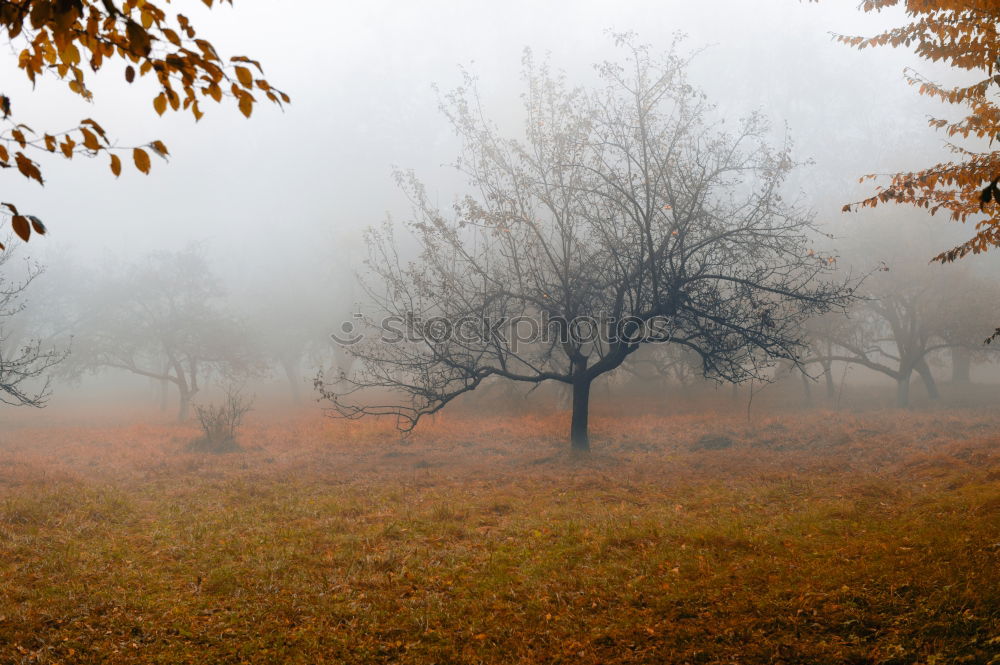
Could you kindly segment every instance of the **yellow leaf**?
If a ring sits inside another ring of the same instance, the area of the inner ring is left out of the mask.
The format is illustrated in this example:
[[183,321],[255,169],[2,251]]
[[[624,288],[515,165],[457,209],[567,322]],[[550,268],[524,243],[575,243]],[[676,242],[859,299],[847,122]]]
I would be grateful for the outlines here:
[[112,172],[116,177],[120,176],[122,168],[121,160],[117,154],[111,154],[110,161],[110,167]]
[[167,102],[166,95],[163,93],[161,93],[154,99],[153,104],[154,108],[158,115],[162,116],[166,112]]
[[91,131],[85,128],[81,128],[80,131],[84,138],[83,143],[85,147],[94,152],[98,151],[100,148],[100,144],[95,134]]
[[176,46],[181,46],[181,41],[179,37],[175,31],[171,29],[167,28],[163,28],[162,32],[166,39]]
[[251,116],[253,108],[253,103],[254,101],[252,96],[245,94],[240,97],[239,106],[241,112],[248,118]]
[[62,61],[67,64],[74,65],[79,64],[80,60],[80,52],[74,43],[69,42],[60,54]]
[[253,77],[251,72],[247,67],[237,66],[235,69],[236,74],[239,81],[245,88],[252,88],[253,84]]

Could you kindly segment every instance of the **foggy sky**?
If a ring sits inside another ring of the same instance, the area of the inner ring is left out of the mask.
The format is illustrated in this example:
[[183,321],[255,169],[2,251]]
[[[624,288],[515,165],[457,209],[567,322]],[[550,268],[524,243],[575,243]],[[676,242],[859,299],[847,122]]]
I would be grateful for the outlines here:
[[[855,51],[832,41],[829,32],[870,34],[901,15],[865,16],[850,3],[802,4],[793,0],[682,2],[365,2],[242,0],[209,12],[195,2],[176,4],[225,55],[247,54],[263,61],[268,80],[290,93],[294,103],[284,111],[262,104],[248,122],[234,107],[207,105],[207,116],[198,124],[188,115],[154,116],[149,85],[125,85],[120,63],[111,63],[94,84],[96,103],[86,105],[54,80],[43,81],[35,92],[5,57],[3,79],[19,119],[40,130],[64,129],[84,117],[95,117],[124,146],[162,138],[173,152],[169,165],[154,158],[153,175],[144,177],[129,167],[118,181],[111,176],[105,159],[44,160],[45,188],[7,173],[4,197],[45,219],[53,233],[47,240],[30,244],[31,254],[42,257],[55,247],[94,257],[107,248],[129,254],[202,242],[238,271],[292,264],[305,248],[327,247],[330,262],[355,231],[380,221],[387,210],[405,216],[406,209],[390,178],[390,165],[415,168],[447,200],[456,193],[455,177],[440,166],[454,158],[457,144],[439,112],[431,83],[447,90],[459,81],[458,64],[478,73],[491,111],[517,118],[521,51],[528,45],[573,75],[587,76],[591,63],[614,54],[604,30],[635,30],[645,42],[668,46],[675,31],[686,31],[690,48],[708,47],[695,63],[693,77],[727,113],[761,108],[778,127],[788,122],[799,157],[816,159],[814,170],[825,181],[809,193],[822,217],[839,218],[840,193],[864,193],[852,183],[868,171],[920,167],[941,151],[941,139],[926,129],[926,116],[939,106],[917,96],[900,75],[905,64],[920,64],[911,53],[886,49]],[[811,187],[807,172],[796,184]]]

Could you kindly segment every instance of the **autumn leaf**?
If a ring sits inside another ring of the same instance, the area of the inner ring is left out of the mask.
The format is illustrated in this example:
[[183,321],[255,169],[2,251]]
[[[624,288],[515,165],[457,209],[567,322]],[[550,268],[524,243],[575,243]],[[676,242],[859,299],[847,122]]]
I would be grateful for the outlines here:
[[29,220],[34,231],[40,235],[44,235],[47,233],[47,229],[43,222],[37,217],[33,215],[27,215],[28,220]]
[[40,171],[37,165],[22,152],[17,152],[15,155],[15,160],[19,171],[26,177],[35,180],[41,184],[44,184]]
[[154,152],[160,157],[165,158],[170,154],[166,146],[161,140],[155,140],[149,144],[149,145]]
[[239,81],[244,87],[249,89],[253,87],[253,77],[249,69],[241,66],[235,67],[235,72]]
[[[254,80],[252,67],[264,74],[259,62],[242,55],[224,61],[211,42],[195,37],[196,30],[187,17],[178,13],[173,20],[156,3],[146,0],[119,2],[112,0],[24,0],[20,2],[0,2],[0,27],[18,50],[14,62],[33,86],[44,75],[62,79],[71,91],[89,102],[93,97],[87,78],[111,61],[122,61],[125,81],[130,84],[147,73],[157,86],[151,96],[154,113],[163,116],[168,109],[189,111],[197,121],[205,114],[200,103],[208,99],[221,103],[227,100],[221,85],[231,83],[242,94],[233,94],[235,105],[244,116],[251,116],[256,99],[247,91],[259,87],[271,102],[280,104],[289,97],[263,80]],[[9,129],[8,138],[22,151],[11,158],[7,145],[0,145],[0,168],[16,166],[22,176],[43,183],[41,166],[28,156],[33,149],[71,159],[82,150],[93,156],[114,143],[97,122],[87,118],[67,131],[35,132],[22,122]],[[136,148],[133,155],[138,170],[149,173],[149,153]],[[11,118],[11,99],[0,93],[0,117]],[[166,158],[169,154],[164,143],[156,141],[146,144],[156,155]],[[120,176],[122,158],[110,157],[113,175]],[[210,9],[219,4],[219,0],[202,0]]]
[[25,217],[21,215],[14,215],[11,219],[11,226],[16,235],[25,241],[28,241],[31,231],[30,221]]
[[252,113],[254,100],[252,96],[248,94],[245,94],[240,96],[239,107],[241,112],[243,113],[245,117],[250,118]]
[[93,152],[97,152],[101,147],[97,137],[93,132],[85,128],[81,128],[80,131],[84,139],[83,144],[85,147]]
[[141,148],[135,148],[133,151],[133,157],[136,168],[142,173],[147,174],[150,172],[151,165],[150,158],[147,152]]

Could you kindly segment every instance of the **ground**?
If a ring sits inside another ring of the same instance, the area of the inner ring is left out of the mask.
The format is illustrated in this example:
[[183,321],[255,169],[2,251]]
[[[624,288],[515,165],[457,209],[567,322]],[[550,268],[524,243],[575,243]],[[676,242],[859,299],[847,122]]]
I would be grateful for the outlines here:
[[256,413],[242,434],[243,452],[216,456],[186,452],[196,430],[168,425],[10,427],[0,435],[0,663],[1000,663],[1000,413],[971,409],[948,412],[791,412],[747,420],[747,415],[595,416],[593,454],[584,460],[565,452],[566,414],[503,416],[442,415],[403,440],[385,423],[329,421],[312,412],[285,418]]

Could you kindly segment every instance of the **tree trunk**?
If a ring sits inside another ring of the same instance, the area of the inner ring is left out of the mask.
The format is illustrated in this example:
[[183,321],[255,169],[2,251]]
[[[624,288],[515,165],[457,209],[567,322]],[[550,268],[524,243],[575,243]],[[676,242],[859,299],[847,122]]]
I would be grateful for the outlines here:
[[[161,412],[166,412],[168,408],[169,392],[170,381],[166,378],[157,379],[158,393],[160,404],[159,408]],[[162,375],[165,376],[169,375],[170,366],[168,362],[164,367],[162,371]]]
[[954,347],[951,351],[951,363],[952,371],[951,380],[953,384],[962,385],[969,385],[971,382],[971,350],[961,347]]
[[936,382],[930,369],[925,360],[922,359],[917,365],[916,369],[923,381],[930,399],[935,400],[940,398],[940,394],[936,384]]
[[812,404],[811,381],[810,377],[803,371],[799,370],[803,387],[803,401],[804,405],[808,406]]
[[824,371],[824,375],[827,399],[832,401],[836,396],[836,389],[833,376],[833,369],[832,362],[821,363]]
[[301,403],[301,379],[298,362],[289,358],[282,358],[281,363],[289,384],[290,392],[293,404],[298,405]]
[[590,448],[588,428],[589,400],[591,385],[591,379],[582,379],[573,383],[572,413],[571,420],[571,444],[573,452],[589,452]]
[[[190,405],[194,392],[185,377],[182,373],[178,373],[175,383],[178,389],[179,395],[179,403],[178,422],[183,422],[188,419]],[[179,370],[179,365],[175,365]]]
[[179,406],[178,421],[183,422],[187,420],[189,413],[191,398],[191,394],[185,385],[181,384],[179,392],[180,396],[179,401]]
[[901,408],[907,408],[909,405],[909,391],[911,374],[912,370],[901,370],[897,378],[897,406]]

